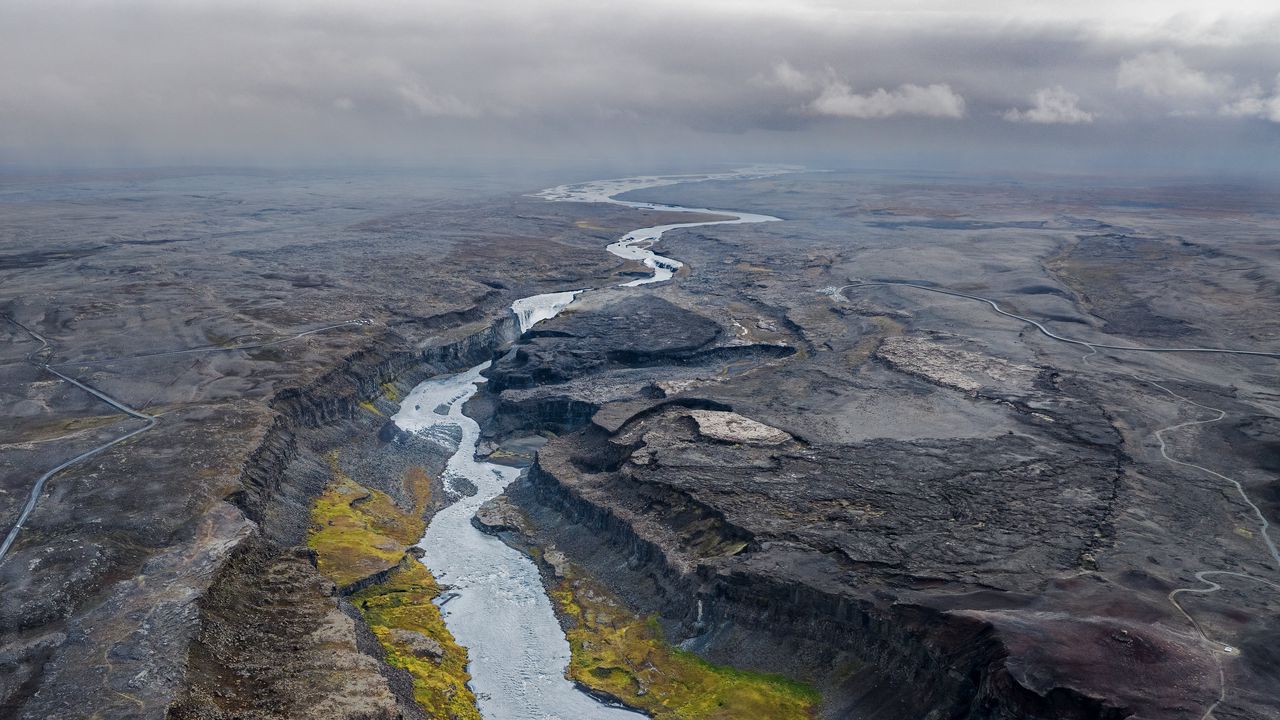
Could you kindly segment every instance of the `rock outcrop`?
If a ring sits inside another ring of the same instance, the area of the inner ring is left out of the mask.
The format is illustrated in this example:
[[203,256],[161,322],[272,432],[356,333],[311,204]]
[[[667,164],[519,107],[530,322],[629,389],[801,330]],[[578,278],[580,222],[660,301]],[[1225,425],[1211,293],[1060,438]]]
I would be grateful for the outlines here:
[[[1093,619],[1078,614],[1103,595],[1123,605],[1118,589],[1084,579],[1042,587],[1044,573],[1071,575],[1109,541],[1111,505],[1119,470],[1115,454],[1105,449],[1067,450],[1020,435],[985,442],[873,443],[849,447],[806,447],[753,420],[753,444],[738,431],[734,444],[704,431],[707,412],[674,408],[636,420],[614,435],[593,427],[550,442],[524,481],[509,493],[546,537],[641,605],[661,613],[672,634],[710,657],[803,676],[827,688],[829,715],[839,717],[841,708],[888,718],[1123,718],[1135,713],[1159,716],[1202,694],[1179,679],[1188,673],[1207,682],[1214,670],[1182,636],[1139,620],[1170,611],[1134,599],[1116,619]],[[1144,678],[1140,683],[1115,680],[1123,668]],[[1100,654],[1077,645],[1083,642],[1110,649]],[[1073,659],[1081,653],[1093,658],[1091,666]]]

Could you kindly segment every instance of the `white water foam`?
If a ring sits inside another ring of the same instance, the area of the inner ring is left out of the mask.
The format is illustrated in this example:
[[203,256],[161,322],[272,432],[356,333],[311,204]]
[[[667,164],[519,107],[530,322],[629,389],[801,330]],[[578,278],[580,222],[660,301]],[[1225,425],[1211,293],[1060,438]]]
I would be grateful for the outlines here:
[[520,299],[513,302],[511,307],[518,319],[518,330],[521,335],[526,332],[539,322],[555,317],[562,310],[570,304],[583,290],[541,294]]

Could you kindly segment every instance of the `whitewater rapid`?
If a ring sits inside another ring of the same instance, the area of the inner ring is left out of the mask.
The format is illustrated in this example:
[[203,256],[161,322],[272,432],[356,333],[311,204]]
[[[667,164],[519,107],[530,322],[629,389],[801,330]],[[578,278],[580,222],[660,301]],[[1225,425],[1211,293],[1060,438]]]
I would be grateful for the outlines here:
[[520,299],[513,302],[511,308],[516,317],[518,331],[521,335],[526,332],[539,322],[555,317],[559,312],[572,303],[575,298],[585,290],[541,294]]
[[[481,715],[488,720],[634,720],[642,714],[602,704],[576,688],[565,676],[571,653],[533,560],[493,536],[478,531],[470,521],[481,504],[500,494],[522,471],[475,459],[480,426],[462,410],[484,380],[488,362],[461,373],[427,380],[411,390],[392,420],[403,430],[433,437],[448,445],[459,431],[462,436],[442,475],[445,488],[460,499],[434,515],[418,545],[424,553],[422,561],[446,590],[438,600],[446,625],[459,644],[469,649],[471,681]],[[636,286],[670,279],[682,263],[653,253],[649,248],[668,230],[712,225],[778,221],[771,216],[615,200],[613,196],[629,190],[703,180],[748,177],[747,171],[695,176],[654,176],[601,181],[558,187],[539,193],[548,200],[613,203],[641,209],[729,216],[727,220],[670,224],[636,229],[607,247],[612,254],[642,261],[655,274],[623,285]],[[585,289],[537,295],[515,301],[511,306],[521,334],[566,309]]]

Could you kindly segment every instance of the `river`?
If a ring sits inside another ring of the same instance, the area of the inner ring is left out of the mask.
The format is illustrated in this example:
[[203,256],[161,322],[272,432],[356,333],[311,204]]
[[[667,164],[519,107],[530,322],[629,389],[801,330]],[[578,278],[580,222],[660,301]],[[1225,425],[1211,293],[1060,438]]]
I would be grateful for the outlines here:
[[[476,510],[519,476],[520,470],[475,459],[480,427],[463,413],[463,404],[477,392],[488,362],[462,373],[427,380],[413,389],[392,419],[403,430],[442,436],[460,429],[461,441],[446,466],[442,482],[461,499],[434,515],[418,546],[425,552],[422,561],[446,590],[439,599],[445,622],[458,643],[469,649],[472,682],[481,715],[488,720],[634,720],[643,716],[630,710],[607,706],[577,689],[564,675],[571,653],[533,561],[494,537],[477,531],[470,522]],[[643,262],[654,274],[622,285],[633,286],[669,280],[683,263],[657,254],[650,249],[666,231],[710,225],[777,221],[771,216],[615,200],[614,196],[630,190],[704,180],[740,178],[764,174],[756,170],[693,176],[653,176],[591,182],[548,189],[538,195],[552,201],[607,202],[640,209],[730,216],[727,220],[668,224],[636,229],[608,246],[609,253]],[[522,334],[539,322],[556,316],[585,289],[530,296],[512,304]],[[474,485],[475,494],[462,495]]]
[[678,229],[716,225],[773,222],[781,219],[767,215],[618,200],[616,196],[632,190],[708,180],[735,179],[774,174],[778,171],[761,171],[745,170],[718,174],[673,176],[648,176],[597,181],[561,186],[542,191],[538,196],[553,201],[580,202],[601,202],[620,205],[636,209],[729,216],[730,219],[705,222],[676,223],[642,228],[630,232],[606,247],[609,252],[622,258],[640,261],[653,272],[652,276],[622,283],[622,286],[636,286],[669,280],[684,263],[655,253],[650,249],[667,231]]

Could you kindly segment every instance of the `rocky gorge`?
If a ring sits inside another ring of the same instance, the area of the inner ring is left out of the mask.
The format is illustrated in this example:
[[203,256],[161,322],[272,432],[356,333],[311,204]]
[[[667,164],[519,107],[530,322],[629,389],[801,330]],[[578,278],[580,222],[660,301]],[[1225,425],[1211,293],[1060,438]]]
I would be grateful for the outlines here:
[[[985,321],[947,312],[937,329],[913,326],[916,313],[855,301],[865,320],[843,340],[827,332],[850,300],[838,294],[818,313],[790,306],[783,317],[722,321],[715,336],[700,334],[707,297],[674,292],[640,302],[632,325],[612,305],[587,306],[545,324],[492,369],[493,413],[508,435],[555,428],[527,474],[477,520],[517,546],[558,558],[548,569],[555,587],[566,561],[630,602],[637,613],[655,613],[667,638],[712,660],[803,679],[822,689],[824,717],[1074,718],[1268,716],[1271,661],[1266,650],[1237,665],[1235,639],[1273,632],[1265,618],[1273,604],[1267,521],[1235,534],[1261,543],[1254,570],[1231,574],[1257,615],[1216,616],[1213,633],[1194,623],[1177,598],[1180,585],[1116,561],[1138,545],[1130,503],[1164,470],[1146,466],[1134,434],[1132,407],[1153,399],[1099,392],[1094,372],[1123,375],[1130,341],[1094,340],[1122,348],[1105,359],[1063,356],[1054,348],[994,353],[990,331],[956,333],[956,324]],[[883,401],[854,401],[862,417],[835,428],[815,421],[864,388],[903,399],[900,413],[924,401],[932,414],[953,417],[951,432],[921,436],[922,425],[873,428],[866,437],[848,437]],[[1245,382],[1258,383],[1276,355],[1246,342]],[[752,327],[770,332],[770,354],[754,350]],[[1150,365],[1127,379],[1160,391]],[[850,361],[856,378],[844,392],[834,370]],[[1248,392],[1260,403],[1271,397],[1264,381]],[[1196,373],[1175,360],[1154,372]],[[1163,458],[1168,463],[1167,428],[1156,428]],[[1182,501],[1163,499],[1164,512],[1181,513]],[[1160,522],[1158,532],[1179,532],[1179,524]],[[819,372],[833,382],[802,385]],[[966,404],[964,423],[948,404]],[[973,425],[976,408],[989,419]],[[1148,554],[1149,567],[1168,563]],[[1028,336],[1011,323],[1019,343]]]
[[[1090,359],[982,309],[887,286],[837,296],[826,290],[860,278],[928,278],[1011,302],[1016,309],[1103,340],[1123,322],[1176,320],[1182,340],[1265,349],[1274,338],[1223,331],[1137,290],[1114,304],[1088,285],[1099,261],[1080,220],[1049,212],[1034,186],[1000,198],[957,185],[981,226],[931,228],[909,224],[953,210],[949,193],[904,200],[919,189],[888,180],[800,175],[725,179],[641,191],[634,208],[520,199],[519,209],[563,246],[560,266],[532,241],[547,270],[523,288],[495,274],[428,312],[388,303],[358,339],[312,350],[305,370],[233,413],[192,407],[182,447],[203,447],[199,432],[217,417],[220,442],[243,434],[205,490],[209,504],[185,506],[190,522],[170,535],[174,555],[138,553],[85,569],[106,591],[40,595],[38,553],[54,533],[38,519],[5,564],[5,711],[16,717],[76,716],[85,684],[103,687],[116,717],[468,717],[466,665],[428,614],[401,628],[390,609],[441,605],[449,582],[415,576],[414,530],[470,489],[449,482],[446,466],[460,438],[448,429],[406,433],[390,419],[421,380],[492,362],[465,411],[478,422],[480,455],[526,471],[474,521],[535,559],[575,654],[568,673],[586,689],[663,717],[1068,718],[1201,717],[1217,698],[1216,717],[1268,717],[1278,702],[1273,690],[1276,595],[1248,579],[1186,602],[1193,623],[1168,598],[1206,566],[1268,580],[1279,570],[1259,548],[1262,532],[1221,492],[1221,482],[1153,455],[1152,434],[1198,412],[1176,397],[1229,409],[1232,425],[1179,431],[1169,443],[1239,477],[1271,517],[1268,359],[1160,357],[1135,365],[1115,351]],[[1243,233],[1232,251],[1192,252],[1169,229],[1194,217],[1143,219],[1132,210],[1092,207],[1098,217],[1169,251],[1145,273],[1219,277],[1213,291],[1198,290],[1231,323],[1231,300],[1273,271]],[[787,222],[674,232],[655,247],[681,262],[669,282],[614,288],[652,270],[582,250],[636,226],[664,202],[765,211]],[[508,307],[517,296],[597,287],[530,329]],[[722,705],[693,707],[658,676],[679,675]],[[416,220],[381,219],[376,232],[395,237]],[[1237,281],[1227,269],[1246,258],[1261,276]],[[923,252],[887,216],[934,243]],[[746,675],[695,675],[687,668],[731,668]],[[622,629],[646,639],[633,647],[608,634]],[[138,627],[130,636],[103,636],[104,627]],[[276,373],[294,359],[261,357]],[[162,589],[169,603],[140,615]],[[224,378],[229,368],[203,367],[196,372]],[[1154,390],[1153,382],[1171,383],[1175,398]],[[1238,651],[1223,654],[1203,630]],[[328,497],[339,517],[317,514]],[[103,372],[95,381],[131,388]],[[1032,230],[1024,219],[1050,216]]]

